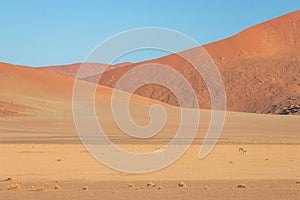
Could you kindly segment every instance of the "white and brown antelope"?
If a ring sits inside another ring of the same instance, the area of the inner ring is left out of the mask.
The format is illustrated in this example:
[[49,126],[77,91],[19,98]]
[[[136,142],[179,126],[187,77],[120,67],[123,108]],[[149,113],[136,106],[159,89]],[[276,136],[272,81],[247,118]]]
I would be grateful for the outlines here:
[[243,148],[239,148],[239,151],[241,155],[245,155],[247,152],[247,150]]
[[163,154],[163,152],[165,152],[167,150],[166,147],[161,147],[163,148],[156,148],[154,152],[159,154]]

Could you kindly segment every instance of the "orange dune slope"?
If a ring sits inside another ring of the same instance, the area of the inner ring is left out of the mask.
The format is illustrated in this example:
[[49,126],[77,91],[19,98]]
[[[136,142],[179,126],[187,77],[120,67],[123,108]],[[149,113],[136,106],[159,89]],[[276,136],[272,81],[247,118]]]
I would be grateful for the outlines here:
[[[33,68],[8,64],[4,63],[0,63],[0,116],[39,116],[72,117],[72,98],[75,78],[53,73],[49,73],[48,71],[40,70]],[[92,85],[88,82],[79,80],[84,85],[91,86],[96,88],[95,99],[96,103],[102,104],[106,107],[110,105],[110,100],[113,90],[112,88],[105,87],[97,85]],[[138,107],[154,103],[154,101],[143,97],[136,96],[134,95],[131,99],[134,105]]]
[[67,101],[70,101],[72,92],[73,80],[70,78],[55,74],[50,74],[46,72],[27,67],[12,65],[4,63],[0,63],[0,100],[0,104],[2,107],[1,115],[6,115],[3,113],[12,113],[9,115],[30,115],[52,113],[60,113],[65,111],[63,110],[70,110],[70,108],[65,108],[63,104]]
[[[218,67],[224,81],[227,97],[227,107],[229,111],[249,112],[253,113],[290,114],[300,114],[300,53],[299,49],[300,45],[300,10],[283,16],[252,27],[234,36],[224,40],[205,45],[204,47]],[[168,56],[144,62],[129,65],[108,71],[103,74],[99,84],[110,87],[114,87],[120,77],[130,70],[145,63],[160,63],[169,66],[183,74],[193,87],[198,97],[199,103],[201,108],[210,108],[210,100],[207,88],[202,78],[190,64],[177,55],[173,54]],[[162,86],[152,84],[148,84],[135,91],[136,94],[158,100],[173,105],[179,105],[177,99],[171,91]],[[168,77],[173,87],[178,87],[180,83],[173,77]],[[197,56],[196,51],[198,47],[186,51],[192,55]],[[93,82],[97,76],[85,78],[87,80]]]

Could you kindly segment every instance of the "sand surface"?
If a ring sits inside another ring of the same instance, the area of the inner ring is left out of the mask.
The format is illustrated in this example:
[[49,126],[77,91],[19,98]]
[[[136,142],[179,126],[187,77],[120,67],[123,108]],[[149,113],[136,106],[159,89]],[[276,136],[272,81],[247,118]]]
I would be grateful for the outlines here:
[[[199,160],[197,156],[199,149],[199,145],[193,145],[182,158],[170,166],[154,173],[136,175],[119,172],[109,168],[100,163],[89,154],[81,144],[0,144],[1,171],[0,194],[1,199],[38,199],[42,198],[61,199],[88,199],[103,198],[126,199],[130,198],[143,199],[181,199],[185,198],[194,199],[202,198],[217,199],[289,199],[298,199],[300,194],[300,185],[296,183],[300,178],[300,149],[299,145],[262,145],[217,145],[211,154],[205,160]],[[119,145],[135,152],[154,149],[152,145],[131,145]],[[248,150],[247,155],[240,155],[237,149],[242,146]],[[21,189],[11,190],[6,189],[13,184],[20,184]],[[188,186],[184,188],[177,186],[182,181]],[[150,181],[154,183],[155,187],[146,186]],[[57,185],[61,186],[60,190],[53,189]],[[242,184],[247,188],[236,188]],[[46,191],[35,191],[41,187]],[[4,181],[10,177],[14,179],[11,181]],[[86,186],[88,187],[88,191],[81,190]]]
[[[210,154],[204,160],[199,160],[198,155],[202,140],[201,135],[204,130],[200,130],[194,143],[182,157],[170,166],[156,172],[145,174],[132,174],[120,172],[107,167],[90,155],[80,142],[76,133],[72,119],[65,118],[11,117],[1,118],[0,141],[0,175],[0,199],[93,199],[97,198],[110,199],[197,199],[201,197],[207,199],[299,199],[300,193],[300,184],[296,182],[300,180],[300,135],[299,117],[293,116],[277,116],[237,113],[228,113],[224,130],[218,143]],[[173,134],[158,136],[153,139],[138,142],[113,129],[112,141],[121,148],[134,152],[150,152],[163,145],[171,138]],[[202,125],[203,129],[207,126],[208,113],[203,111]],[[9,186],[20,183],[21,189],[7,190]],[[237,150],[242,147],[248,151],[243,155]],[[148,187],[146,184],[151,181],[155,183],[156,187]],[[177,185],[182,181],[188,186],[183,188]],[[54,190],[55,185],[59,185],[62,189]],[[88,186],[88,191],[81,190],[84,186]],[[247,188],[236,188],[242,184]],[[14,179],[10,181],[4,181],[10,177]],[[45,191],[35,191],[42,187]]]

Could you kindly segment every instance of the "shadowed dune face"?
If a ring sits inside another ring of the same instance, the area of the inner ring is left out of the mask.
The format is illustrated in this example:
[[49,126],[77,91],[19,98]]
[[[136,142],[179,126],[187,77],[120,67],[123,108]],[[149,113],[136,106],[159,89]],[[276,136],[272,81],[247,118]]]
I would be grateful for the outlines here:
[[[228,110],[233,111],[259,113],[284,114],[300,114],[300,76],[300,55],[299,51],[300,41],[300,11],[295,12],[252,27],[230,38],[203,46],[213,59],[218,67],[222,75],[227,93],[227,106]],[[210,108],[210,102],[208,90],[202,78],[190,64],[177,55],[171,55],[157,59],[130,65],[108,71],[103,74],[99,84],[110,87],[114,87],[120,77],[130,70],[145,63],[159,63],[173,68],[183,74],[193,87],[198,97],[200,108]],[[166,88],[158,85],[149,84],[136,90],[135,94],[155,99],[169,104],[179,106],[178,102],[173,93]],[[179,86],[179,82],[173,77],[168,77],[173,86]],[[92,76],[84,79],[92,82],[96,81],[98,76]],[[194,48],[187,51],[193,55]]]

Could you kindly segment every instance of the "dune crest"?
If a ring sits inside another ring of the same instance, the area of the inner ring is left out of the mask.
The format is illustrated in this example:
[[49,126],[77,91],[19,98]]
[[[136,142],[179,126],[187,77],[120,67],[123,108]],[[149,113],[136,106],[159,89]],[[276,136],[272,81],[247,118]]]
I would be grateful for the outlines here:
[[[109,65],[100,63],[85,63],[85,70],[83,75],[82,73],[80,77],[77,78],[85,78],[90,76],[97,75],[99,71],[105,70],[105,68],[107,68],[106,71],[107,71],[125,66],[131,64],[133,64],[129,62],[126,62],[117,64],[113,65]],[[74,63],[76,64],[64,65],[54,66],[40,67],[39,69],[50,72],[60,74],[71,77],[76,77],[78,71],[82,64],[83,63]]]

